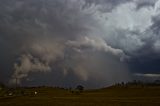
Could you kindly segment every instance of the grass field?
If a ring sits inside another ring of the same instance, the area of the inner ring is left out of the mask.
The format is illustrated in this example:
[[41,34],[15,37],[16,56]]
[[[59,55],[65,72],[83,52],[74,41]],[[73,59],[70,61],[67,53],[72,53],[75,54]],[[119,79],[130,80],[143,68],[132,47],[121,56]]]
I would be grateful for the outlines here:
[[[136,88],[108,88],[96,90],[89,90],[79,94],[75,93],[71,93],[70,91],[62,89],[54,88],[49,88],[44,87],[40,88],[26,88],[22,90],[26,93],[22,96],[23,95],[9,96],[1,96],[0,99],[0,106],[160,106],[160,87],[156,87]],[[36,96],[34,93],[35,91],[38,92]],[[2,90],[1,93],[2,95]]]

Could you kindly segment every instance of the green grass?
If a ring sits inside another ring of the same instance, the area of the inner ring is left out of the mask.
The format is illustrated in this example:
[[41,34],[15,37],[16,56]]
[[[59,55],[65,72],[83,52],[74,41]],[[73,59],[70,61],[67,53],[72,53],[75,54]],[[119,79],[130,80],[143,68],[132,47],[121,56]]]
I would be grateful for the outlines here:
[[[33,88],[23,89],[23,90],[25,93],[25,95],[13,96],[1,96],[0,99],[0,106],[160,106],[160,88],[158,87],[147,87],[145,88],[109,88],[96,90],[92,90],[84,91],[84,92],[80,94],[72,93],[70,91],[62,89],[50,88]],[[36,91],[39,93],[36,95],[34,95],[35,90]]]

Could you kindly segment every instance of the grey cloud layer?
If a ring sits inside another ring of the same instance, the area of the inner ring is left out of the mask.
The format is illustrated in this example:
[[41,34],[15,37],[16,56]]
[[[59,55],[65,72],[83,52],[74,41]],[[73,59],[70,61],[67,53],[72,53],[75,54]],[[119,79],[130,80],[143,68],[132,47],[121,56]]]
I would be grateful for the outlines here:
[[[30,74],[43,72],[54,73],[53,77],[57,75],[53,70],[58,70],[63,74],[61,79],[64,80],[63,76],[72,79],[75,75],[79,79],[88,83],[92,83],[96,80],[104,80],[108,84],[120,81],[126,81],[130,79],[128,66],[125,61],[125,59],[131,59],[137,56],[146,55],[144,52],[138,52],[147,46],[152,46],[148,52],[152,52],[159,53],[160,49],[159,26],[156,22],[159,22],[159,15],[160,1],[153,0],[152,2],[143,0],[139,1],[135,0],[73,0],[22,0],[0,0],[0,46],[4,52],[1,52],[1,63],[4,61],[7,65],[4,67],[0,66],[1,70],[7,70],[8,74],[0,80],[4,80],[7,76],[11,76],[11,82],[15,82],[15,77],[18,77],[19,81],[20,82],[26,79]],[[42,76],[41,79],[47,79],[49,76]],[[8,66],[14,68],[5,69]],[[8,63],[8,61],[14,62],[9,64]],[[55,69],[58,65],[60,68]],[[99,84],[99,86],[104,85],[104,84]],[[95,79],[92,81],[89,79]]]

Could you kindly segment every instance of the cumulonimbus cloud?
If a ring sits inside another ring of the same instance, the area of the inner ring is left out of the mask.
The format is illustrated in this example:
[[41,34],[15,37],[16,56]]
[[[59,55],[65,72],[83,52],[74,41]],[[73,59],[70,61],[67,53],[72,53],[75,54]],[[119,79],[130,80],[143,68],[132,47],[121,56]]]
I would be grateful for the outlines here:
[[79,48],[84,47],[82,46],[86,47],[85,46],[91,47],[96,50],[101,51],[102,51],[113,54],[114,55],[119,57],[122,62],[125,58],[126,60],[128,56],[124,54],[126,53],[123,52],[123,50],[114,48],[108,45],[103,39],[99,38],[97,38],[93,37],[95,38],[85,37],[83,38],[77,40],[79,41],[68,41],[67,44],[72,47]]
[[15,63],[14,66],[15,71],[13,75],[12,76],[12,81],[11,79],[10,83],[15,83],[20,84],[22,79],[28,77],[28,74],[34,72],[47,72],[51,71],[51,67],[46,63],[41,62],[38,58],[36,58],[29,54],[25,54],[27,55],[22,55],[19,59],[20,64]]
[[[153,0],[153,2],[141,0],[142,1],[132,0],[98,0],[100,1],[92,0],[27,0],[17,0],[13,1],[5,0],[1,0],[0,7],[1,14],[0,15],[0,45],[5,53],[1,53],[1,61],[15,62],[4,67],[13,66],[15,71],[10,72],[11,68],[7,71],[15,82],[15,77],[19,76],[19,83],[22,82],[31,74],[41,72],[51,73],[55,70],[58,70],[63,73],[65,77],[73,78],[74,75],[84,82],[90,81],[90,79],[98,80],[102,79],[108,83],[112,83],[123,80],[127,81],[130,73],[127,63],[119,60],[131,59],[136,57],[145,55],[149,52],[159,53],[159,28],[157,24],[159,21],[159,0]],[[42,76],[41,78],[47,79],[47,76]],[[55,69],[57,65],[62,68]],[[149,46],[147,50],[143,49]],[[4,70],[4,69],[1,65],[0,68]],[[20,58],[17,62],[17,57]],[[7,59],[11,57],[13,59]],[[111,4],[109,8],[109,4]]]

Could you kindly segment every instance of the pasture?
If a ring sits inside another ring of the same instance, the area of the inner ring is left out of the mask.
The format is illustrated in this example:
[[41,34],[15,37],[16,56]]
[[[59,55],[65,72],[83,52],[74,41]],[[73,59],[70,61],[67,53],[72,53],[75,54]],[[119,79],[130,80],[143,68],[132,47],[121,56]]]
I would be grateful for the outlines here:
[[[16,91],[9,91],[1,90],[0,93],[0,106],[160,106],[160,87],[151,87],[133,88],[124,88],[126,87],[118,88],[108,88],[93,90],[86,90],[81,93],[73,92],[69,90],[57,88],[43,87],[39,87],[41,88],[20,88]],[[13,92],[17,94],[16,95],[12,94],[13,95],[6,94],[6,92],[8,93]],[[34,93],[37,92],[37,94]]]

